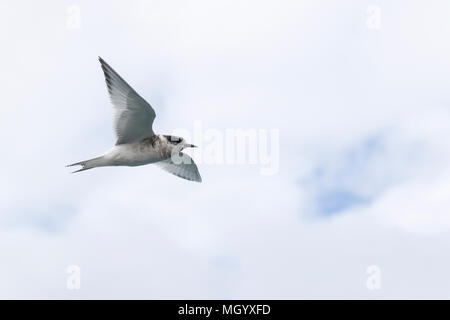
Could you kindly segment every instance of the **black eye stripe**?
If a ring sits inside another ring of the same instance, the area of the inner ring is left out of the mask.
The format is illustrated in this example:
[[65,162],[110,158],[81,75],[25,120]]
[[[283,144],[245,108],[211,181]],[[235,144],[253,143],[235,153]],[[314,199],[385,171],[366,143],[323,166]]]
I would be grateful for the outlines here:
[[183,140],[180,137],[165,135],[166,139],[171,143],[173,144],[177,144],[181,142]]

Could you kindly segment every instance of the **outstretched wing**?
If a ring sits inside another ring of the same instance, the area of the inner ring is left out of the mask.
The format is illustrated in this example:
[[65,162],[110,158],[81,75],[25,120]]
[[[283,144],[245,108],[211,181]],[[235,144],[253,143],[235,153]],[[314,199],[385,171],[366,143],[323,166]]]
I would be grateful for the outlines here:
[[179,161],[174,162],[172,158],[167,159],[156,163],[159,167],[168,172],[181,178],[186,179],[192,181],[202,182],[202,180],[196,164],[194,162],[192,158],[186,154],[182,153],[179,153],[179,157],[177,157]]
[[114,126],[117,139],[116,144],[122,144],[140,140],[154,135],[152,125],[156,115],[154,109],[112,68],[99,56],[99,60],[104,73],[105,79],[112,104],[114,105],[115,115]]

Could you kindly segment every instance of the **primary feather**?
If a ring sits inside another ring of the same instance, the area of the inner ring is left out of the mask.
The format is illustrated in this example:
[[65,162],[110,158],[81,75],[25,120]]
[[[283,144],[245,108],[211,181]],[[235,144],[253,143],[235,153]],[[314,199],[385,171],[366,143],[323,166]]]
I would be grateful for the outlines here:
[[144,100],[115,70],[106,63],[100,56],[99,59],[104,75],[111,101],[115,110],[115,115],[114,126],[117,139],[116,144],[123,144],[141,140],[154,135],[152,127],[156,115],[154,110],[149,103]]

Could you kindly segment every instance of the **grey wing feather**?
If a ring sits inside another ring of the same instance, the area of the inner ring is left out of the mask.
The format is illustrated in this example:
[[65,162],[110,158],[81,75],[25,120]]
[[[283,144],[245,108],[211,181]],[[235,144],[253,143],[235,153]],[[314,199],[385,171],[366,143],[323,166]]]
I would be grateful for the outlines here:
[[187,180],[199,182],[202,182],[202,179],[198,170],[197,166],[191,157],[183,153],[179,154],[181,162],[180,164],[178,160],[176,164],[171,158],[156,163],[160,168],[174,175]]
[[141,140],[154,135],[152,127],[156,115],[153,108],[111,67],[99,56],[100,63],[103,70],[110,98],[115,110],[115,116],[114,125],[117,138],[116,144],[122,144]]

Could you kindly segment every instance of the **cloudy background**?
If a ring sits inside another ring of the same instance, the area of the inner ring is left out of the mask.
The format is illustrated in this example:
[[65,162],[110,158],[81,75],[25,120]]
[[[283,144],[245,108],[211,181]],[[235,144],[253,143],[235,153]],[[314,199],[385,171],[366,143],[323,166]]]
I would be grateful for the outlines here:
[[[2,138],[0,175],[0,298],[391,298],[450,298],[450,87],[450,3],[446,1],[322,1],[29,1],[4,1],[0,2],[1,78],[0,134]],[[262,176],[258,165],[199,165],[204,182],[200,184],[182,180],[151,166],[132,168],[102,168],[73,175],[64,165],[96,156],[113,145],[112,112],[97,56],[102,56],[156,108],[155,132],[170,133],[178,128],[192,129],[197,120],[205,127],[223,131],[229,128],[279,129],[279,174]],[[67,266],[78,265],[81,269],[81,290],[67,290]],[[367,286],[367,267],[374,265],[380,269],[381,287],[371,291]],[[378,26],[372,6],[380,12]],[[79,8],[79,25],[74,15]]]

